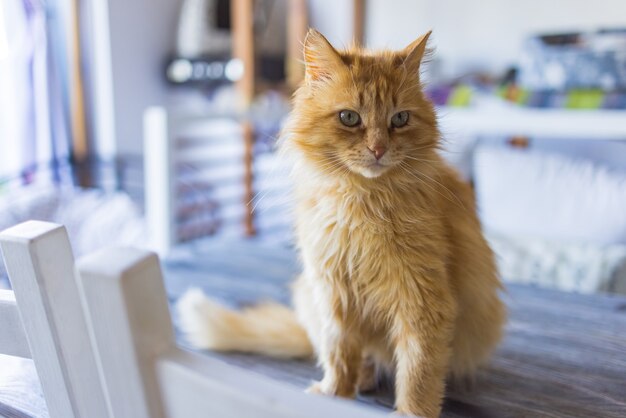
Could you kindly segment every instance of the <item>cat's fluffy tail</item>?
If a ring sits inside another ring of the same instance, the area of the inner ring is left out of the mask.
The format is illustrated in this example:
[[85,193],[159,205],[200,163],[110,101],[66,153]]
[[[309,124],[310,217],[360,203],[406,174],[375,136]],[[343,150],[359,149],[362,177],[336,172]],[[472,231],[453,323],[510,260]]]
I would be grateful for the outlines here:
[[206,297],[200,289],[192,289],[182,296],[177,305],[181,328],[190,343],[196,348],[220,351],[233,351],[262,354],[279,358],[298,358],[309,357],[313,355],[313,349],[305,331],[296,318],[295,312],[285,306],[273,303],[265,303],[238,311],[230,309]]

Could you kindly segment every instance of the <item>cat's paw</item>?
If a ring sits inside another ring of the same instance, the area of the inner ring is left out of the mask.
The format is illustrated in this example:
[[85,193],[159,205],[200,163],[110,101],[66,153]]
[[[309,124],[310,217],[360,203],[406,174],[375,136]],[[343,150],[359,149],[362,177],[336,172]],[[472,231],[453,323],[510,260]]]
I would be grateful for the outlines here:
[[360,380],[358,384],[358,390],[361,394],[362,393],[372,392],[378,389],[378,382],[375,376],[372,376],[372,377],[365,379]]
[[356,397],[356,392],[354,388],[349,390],[330,390],[323,382],[313,382],[305,391],[305,393],[310,394],[332,396],[336,396],[344,398],[352,399]]
[[378,389],[378,376],[375,367],[373,366],[370,367],[366,366],[361,371],[358,381],[357,387],[359,392],[362,393],[370,392]]
[[329,395],[322,390],[321,382],[313,382],[305,391],[305,393],[309,394],[320,395]]

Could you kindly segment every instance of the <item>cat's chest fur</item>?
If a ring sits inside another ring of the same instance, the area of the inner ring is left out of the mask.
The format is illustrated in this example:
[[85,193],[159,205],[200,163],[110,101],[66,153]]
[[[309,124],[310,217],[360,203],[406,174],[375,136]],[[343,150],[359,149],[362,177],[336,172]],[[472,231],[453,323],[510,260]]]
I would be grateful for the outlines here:
[[345,285],[355,298],[379,291],[381,287],[393,287],[404,282],[413,280],[418,276],[427,274],[430,269],[442,269],[447,253],[442,215],[436,207],[429,207],[426,198],[417,191],[388,191],[378,194],[372,193],[362,194],[339,190],[326,190],[309,197],[301,206],[298,213],[298,228],[299,242],[306,268],[339,285]]

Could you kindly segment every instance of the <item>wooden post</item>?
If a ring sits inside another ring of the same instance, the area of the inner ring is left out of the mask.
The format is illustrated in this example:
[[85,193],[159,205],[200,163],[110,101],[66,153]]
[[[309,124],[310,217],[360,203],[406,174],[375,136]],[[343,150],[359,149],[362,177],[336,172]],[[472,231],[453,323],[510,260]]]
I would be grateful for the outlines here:
[[255,63],[254,40],[254,23],[253,19],[254,5],[254,0],[231,0],[232,52],[233,58],[241,60],[244,70],[242,78],[237,81],[237,87],[242,100],[242,104],[245,110],[250,105],[254,97],[255,91]]
[[89,159],[88,139],[86,121],[84,84],[83,80],[82,55],[80,37],[82,32],[79,21],[80,17],[80,0],[73,0],[71,3],[71,38],[72,58],[70,64],[73,76],[71,82],[71,121],[72,143],[72,153],[77,169],[77,175],[80,185],[84,187],[92,186],[93,176],[91,163]]
[[254,130],[251,122],[245,121],[243,123],[242,130],[244,145],[244,202],[246,210],[245,223],[245,232],[247,236],[253,236],[256,232],[254,225],[254,215],[253,211],[254,205],[254,188],[253,184],[254,180],[253,168],[254,158]]
[[300,84],[304,78],[304,66],[302,62],[303,52],[302,47],[308,28],[308,13],[306,0],[288,0],[287,33],[287,57],[286,67],[287,83],[291,90],[295,90]]
[[91,417],[109,417],[108,409],[82,308],[74,275],[74,260],[65,228],[59,225],[44,222],[30,221],[6,230],[0,234],[0,243],[24,328],[45,396],[50,416],[54,418]]
[[0,290],[0,353],[7,355],[25,358],[31,358],[30,351],[22,323],[18,311],[14,293],[8,290]]
[[234,58],[241,60],[244,68],[243,76],[237,83],[237,88],[240,96],[242,108],[246,114],[246,118],[242,123],[244,147],[244,202],[246,213],[244,224],[246,235],[250,236],[255,234],[252,207],[251,202],[254,196],[253,179],[254,139],[254,129],[247,115],[250,106],[254,98],[255,90],[255,61],[254,38],[254,23],[253,19],[254,5],[254,0],[231,0],[231,21],[233,40],[232,53]]
[[353,0],[353,38],[355,45],[359,46],[363,46],[365,41],[364,37],[365,29],[364,30],[365,22],[365,0]]
[[162,407],[161,394],[156,374],[155,364],[160,354],[174,347],[174,334],[170,318],[167,299],[163,284],[158,258],[153,253],[132,249],[107,249],[81,259],[78,263],[79,279],[81,291],[103,376],[115,418],[164,418],[165,414]]

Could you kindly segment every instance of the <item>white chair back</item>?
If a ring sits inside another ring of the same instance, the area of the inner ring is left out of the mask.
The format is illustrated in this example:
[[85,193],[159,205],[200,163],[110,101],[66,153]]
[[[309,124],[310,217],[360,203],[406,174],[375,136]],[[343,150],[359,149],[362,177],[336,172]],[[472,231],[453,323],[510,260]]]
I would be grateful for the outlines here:
[[[30,350],[38,372],[52,418],[94,417],[133,418],[255,417],[260,418],[367,417],[384,417],[383,413],[344,400],[307,395],[295,388],[215,359],[181,349],[176,344],[158,257],[150,252],[133,249],[106,249],[79,260],[76,270],[65,228],[54,224],[30,221],[0,233],[0,244],[15,293],[17,305],[9,292],[0,292],[0,352],[27,357]],[[22,318],[23,332],[18,320],[17,310]]]

